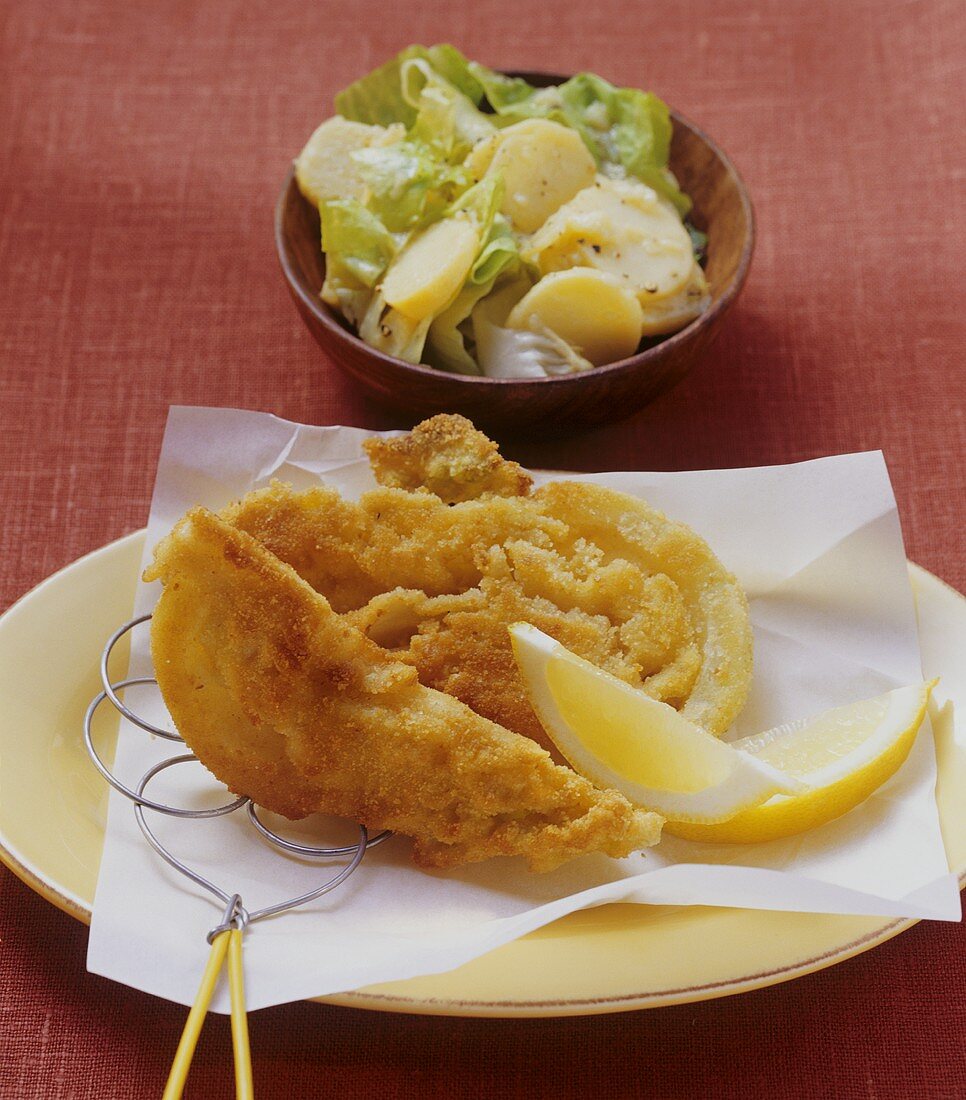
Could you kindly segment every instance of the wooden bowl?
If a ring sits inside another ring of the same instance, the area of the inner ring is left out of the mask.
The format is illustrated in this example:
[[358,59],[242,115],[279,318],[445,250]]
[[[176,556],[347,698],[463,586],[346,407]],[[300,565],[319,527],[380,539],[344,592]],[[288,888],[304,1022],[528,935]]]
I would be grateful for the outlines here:
[[[680,331],[626,359],[577,374],[537,379],[496,379],[463,376],[405,362],[366,345],[319,297],[325,270],[318,211],[302,197],[290,169],[277,205],[275,221],[276,245],[283,273],[296,305],[312,336],[337,366],[378,397],[418,419],[439,412],[461,412],[483,428],[544,433],[564,426],[591,425],[626,417],[682,380],[704,353],[745,281],[753,250],[754,228],[751,204],[745,186],[727,157],[706,135],[673,111],[674,129],[669,163],[683,189],[694,201],[691,221],[708,235],[706,272],[713,301],[706,312]],[[534,73],[516,73],[538,86],[561,83],[566,77]]]

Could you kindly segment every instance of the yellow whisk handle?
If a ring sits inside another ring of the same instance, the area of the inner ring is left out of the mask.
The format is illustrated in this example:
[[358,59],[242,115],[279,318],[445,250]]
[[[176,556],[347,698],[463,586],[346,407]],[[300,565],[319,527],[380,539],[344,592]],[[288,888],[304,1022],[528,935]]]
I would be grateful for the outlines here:
[[236,1100],[253,1100],[254,1096],[248,1028],[245,1002],[242,957],[242,929],[232,929],[229,934],[228,953],[228,968],[231,1010],[231,1029],[235,1068]]
[[214,938],[206,967],[194,1002],[187,1018],[163,1094],[162,1100],[180,1100],[194,1052],[229,945],[230,933],[226,930]]

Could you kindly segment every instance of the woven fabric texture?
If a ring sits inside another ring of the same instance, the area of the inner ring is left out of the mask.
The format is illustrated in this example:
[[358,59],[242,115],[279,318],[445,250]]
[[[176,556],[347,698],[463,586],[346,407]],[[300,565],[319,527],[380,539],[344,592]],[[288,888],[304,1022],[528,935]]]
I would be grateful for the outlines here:
[[[963,254],[966,7],[958,0],[681,0],[668,4],[481,1],[443,6],[432,0],[100,3],[0,4],[0,609],[68,561],[144,524],[168,404],[240,405],[308,422],[403,428],[406,416],[368,401],[318,352],[291,305],[274,254],[271,213],[289,162],[343,86],[411,41],[451,41],[492,66],[566,72],[593,68],[616,82],[651,88],[717,139],[741,170],[755,202],[759,242],[746,290],[708,359],[676,389],[630,419],[589,433],[507,445],[509,455],[530,464],[571,469],[673,469],[782,463],[837,452],[882,448],[894,481],[909,557],[960,589],[966,587],[964,312],[956,281]],[[259,1097],[752,1097],[770,1095],[871,1099],[966,1096],[966,936],[962,926],[927,924],[835,968],[765,991],[691,1006],[585,1019],[498,1021],[388,1016],[305,1003],[262,1012],[251,1021]],[[0,1098],[159,1096],[184,1011],[85,974],[86,931],[0,870]],[[212,1018],[203,1036],[186,1096],[232,1095],[228,1023]]]

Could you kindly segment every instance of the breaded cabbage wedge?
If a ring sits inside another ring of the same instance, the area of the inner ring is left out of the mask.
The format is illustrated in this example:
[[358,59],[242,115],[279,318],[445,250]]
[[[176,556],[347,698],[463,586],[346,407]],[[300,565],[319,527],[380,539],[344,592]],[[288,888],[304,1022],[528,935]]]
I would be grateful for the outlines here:
[[404,436],[387,438],[373,437],[362,443],[379,485],[411,491],[422,489],[434,494],[446,503],[455,503],[487,496],[526,496],[531,490],[532,478],[520,465],[501,456],[496,444],[464,417],[457,414],[440,414],[422,422]]
[[181,734],[200,760],[233,790],[282,815],[296,819],[317,811],[357,819],[372,830],[390,829],[413,837],[415,862],[427,867],[447,867],[501,855],[522,855],[533,870],[545,871],[581,854],[599,851],[618,858],[658,841],[663,820],[658,815],[635,808],[618,791],[600,790],[570,770],[556,765],[542,748],[478,715],[455,698],[419,684],[414,668],[398,661],[333,611],[326,599],[252,537],[201,508],[190,511],[158,546],[144,580],[160,580],[165,586],[152,620],[152,656],[161,693]]

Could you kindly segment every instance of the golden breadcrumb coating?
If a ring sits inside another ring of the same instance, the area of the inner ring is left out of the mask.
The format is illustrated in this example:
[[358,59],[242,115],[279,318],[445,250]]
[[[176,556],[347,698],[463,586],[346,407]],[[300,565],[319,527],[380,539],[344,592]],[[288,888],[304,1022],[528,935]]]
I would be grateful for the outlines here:
[[[641,672],[660,667],[667,655],[659,650],[661,637],[670,648],[677,628],[684,627],[683,609],[670,606],[678,598],[665,577],[645,578],[638,587],[642,590],[636,613],[645,615],[649,598],[658,626],[646,635],[646,643],[637,647],[624,644],[620,627],[600,607],[601,601],[584,601],[584,606],[561,607],[550,584],[533,584],[524,567],[534,548],[524,543],[510,543],[504,548],[492,548],[479,586],[456,595],[427,596],[423,591],[400,588],[373,598],[366,606],[345,616],[375,641],[417,669],[421,682],[459,698],[478,713],[537,741],[556,757],[556,750],[533,710],[509,642],[508,625],[523,620],[550,634],[568,648],[636,687],[647,686]],[[559,583],[564,584],[575,579],[560,565]],[[624,562],[614,572],[631,571]],[[631,572],[631,580],[640,580],[638,573]]]
[[499,855],[523,855],[533,870],[547,870],[580,854],[597,851],[620,857],[659,840],[661,817],[634,807],[617,791],[599,790],[569,769],[557,766],[536,743],[500,727],[451,696],[419,684],[415,670],[369,639],[295,572],[251,536],[202,509],[195,509],[159,544],[145,580],[160,579],[165,587],[152,621],[152,652],[159,686],[180,733],[202,762],[232,789],[289,818],[320,811],[359,820],[373,830],[392,829],[414,838],[414,859],[423,866],[446,867]]
[[454,414],[440,414],[422,422],[404,436],[385,439],[374,437],[363,443],[379,485],[408,490],[426,489],[447,503],[454,503],[489,495],[504,496],[525,496],[530,491],[532,480],[519,464],[501,458],[496,444],[464,417]]
[[530,621],[577,653],[720,735],[744,706],[751,680],[752,640],[745,595],[699,535],[631,496],[586,483],[552,482],[526,497],[488,497],[448,505],[432,494],[381,487],[351,503],[324,486],[299,493],[279,483],[253,493],[222,513],[227,521],[252,535],[303,577],[340,612],[356,612],[355,623],[370,631],[394,603],[385,594],[404,588],[413,594],[392,599],[408,613],[394,630],[374,634],[417,668],[425,684],[450,692],[495,720],[546,744],[512,656],[506,627],[515,621]]
[[490,548],[514,537],[548,547],[566,535],[566,527],[533,505],[531,497],[495,497],[447,505],[430,493],[382,487],[363,494],[357,503],[343,500],[335,491],[323,486],[299,492],[278,481],[267,488],[255,491],[220,513],[227,521],[257,538],[329,599],[338,612],[360,607],[373,596],[398,586],[418,588],[431,595],[459,593],[475,585],[481,577],[481,564]]

